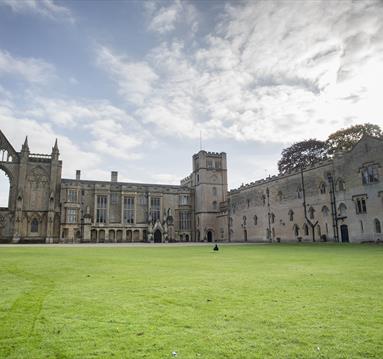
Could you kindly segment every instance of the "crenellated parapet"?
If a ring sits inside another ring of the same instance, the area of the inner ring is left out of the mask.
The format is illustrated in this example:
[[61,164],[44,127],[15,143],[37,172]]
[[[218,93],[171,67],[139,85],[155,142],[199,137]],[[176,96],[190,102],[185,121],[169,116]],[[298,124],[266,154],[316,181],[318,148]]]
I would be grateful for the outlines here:
[[[274,175],[248,183],[242,185],[229,191],[230,194],[238,193],[243,190],[271,183],[279,180],[298,175],[301,171],[300,169],[296,169],[283,174]],[[326,167],[333,164],[333,159],[329,159],[321,161],[312,164],[304,168],[303,171],[304,173],[310,171],[318,169],[322,167]]]

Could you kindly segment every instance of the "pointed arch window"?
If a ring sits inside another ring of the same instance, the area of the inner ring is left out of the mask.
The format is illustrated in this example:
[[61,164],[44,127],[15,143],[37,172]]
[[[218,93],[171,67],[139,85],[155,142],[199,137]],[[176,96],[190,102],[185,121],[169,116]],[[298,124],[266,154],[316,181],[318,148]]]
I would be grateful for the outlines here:
[[253,219],[254,221],[254,225],[257,225],[258,220],[257,215],[254,215]]
[[273,213],[270,214],[271,218],[271,223],[275,223],[275,214]]
[[38,220],[35,218],[34,218],[31,223],[31,233],[38,233],[38,229],[39,225]]
[[297,191],[297,198],[299,198],[299,199],[303,197],[303,191],[301,186],[298,186]]
[[309,215],[310,219],[314,219],[315,213],[315,209],[312,207],[310,207],[309,210]]
[[321,211],[322,211],[323,216],[326,216],[324,217],[328,216],[329,210],[330,209],[326,206],[323,206]]
[[297,238],[299,235],[299,226],[296,224],[294,224],[293,229],[294,234]]
[[374,220],[375,233],[379,234],[382,233],[381,226],[381,225],[380,221],[376,218]]
[[323,181],[320,185],[320,192],[321,194],[325,194],[326,192],[326,185]]
[[303,227],[305,236],[308,236],[309,234],[309,229],[306,223],[305,223]]
[[337,191],[341,191],[339,192],[345,191],[345,181],[343,179],[339,178],[337,181],[336,186]]
[[291,221],[295,220],[294,219],[294,211],[290,209],[288,213],[289,219]]
[[346,216],[347,208],[347,206],[343,203],[342,202],[339,206],[338,211],[339,215],[342,217]]

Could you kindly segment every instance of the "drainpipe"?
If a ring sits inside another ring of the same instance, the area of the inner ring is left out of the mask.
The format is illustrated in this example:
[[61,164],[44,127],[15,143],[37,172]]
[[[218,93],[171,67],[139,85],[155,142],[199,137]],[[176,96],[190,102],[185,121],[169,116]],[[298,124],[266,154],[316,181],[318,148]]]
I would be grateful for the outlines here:
[[271,227],[271,222],[270,201],[270,192],[268,187],[267,186],[266,193],[267,197],[268,215],[268,238],[270,242],[272,242]]
[[339,243],[339,235],[338,222],[338,218],[336,204],[335,190],[335,186],[332,174],[330,172],[328,175],[328,181],[330,185],[330,192],[331,210],[333,226],[334,240]]

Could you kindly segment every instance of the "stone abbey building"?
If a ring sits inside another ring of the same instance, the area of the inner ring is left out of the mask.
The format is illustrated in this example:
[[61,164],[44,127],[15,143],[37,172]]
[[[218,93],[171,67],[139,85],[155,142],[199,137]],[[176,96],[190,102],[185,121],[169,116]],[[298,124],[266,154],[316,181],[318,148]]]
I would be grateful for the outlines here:
[[239,241],[331,241],[354,242],[382,240],[383,202],[383,139],[363,137],[351,151],[337,155],[333,158],[296,172],[267,178],[228,191],[226,154],[201,151],[192,157],[192,173],[177,185],[167,185],[118,182],[118,172],[111,172],[111,181],[96,181],[82,180],[79,169],[74,179],[65,179],[61,177],[62,167],[57,140],[50,155],[31,154],[26,138],[20,152],[16,151],[0,130],[0,169],[6,173],[10,182],[9,204],[7,208],[0,208],[0,241],[17,243],[40,242],[50,243],[67,242],[138,242]]

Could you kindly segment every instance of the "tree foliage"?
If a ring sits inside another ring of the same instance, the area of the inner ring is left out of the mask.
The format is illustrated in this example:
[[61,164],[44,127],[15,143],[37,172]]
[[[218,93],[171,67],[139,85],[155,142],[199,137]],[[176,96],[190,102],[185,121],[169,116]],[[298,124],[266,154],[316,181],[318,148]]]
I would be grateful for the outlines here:
[[340,151],[347,151],[351,149],[364,135],[368,135],[376,137],[382,137],[382,132],[381,128],[377,125],[366,123],[352,126],[345,129],[338,130],[329,136],[326,142],[326,147],[329,154],[333,154]]
[[320,141],[315,139],[311,139],[299,142],[296,143],[282,151],[281,159],[278,163],[278,168],[280,173],[286,173],[290,171],[298,169],[302,167],[306,167],[314,163],[328,158],[328,156],[340,151],[349,151],[364,135],[368,135],[376,137],[383,137],[383,133],[380,127],[377,125],[366,123],[339,130],[331,134],[326,141]]
[[281,159],[278,163],[278,168],[280,173],[286,173],[290,171],[298,169],[302,167],[306,167],[316,162],[323,160],[327,158],[326,142],[314,139],[304,140],[305,141],[298,142],[287,148],[282,151],[282,155]]

